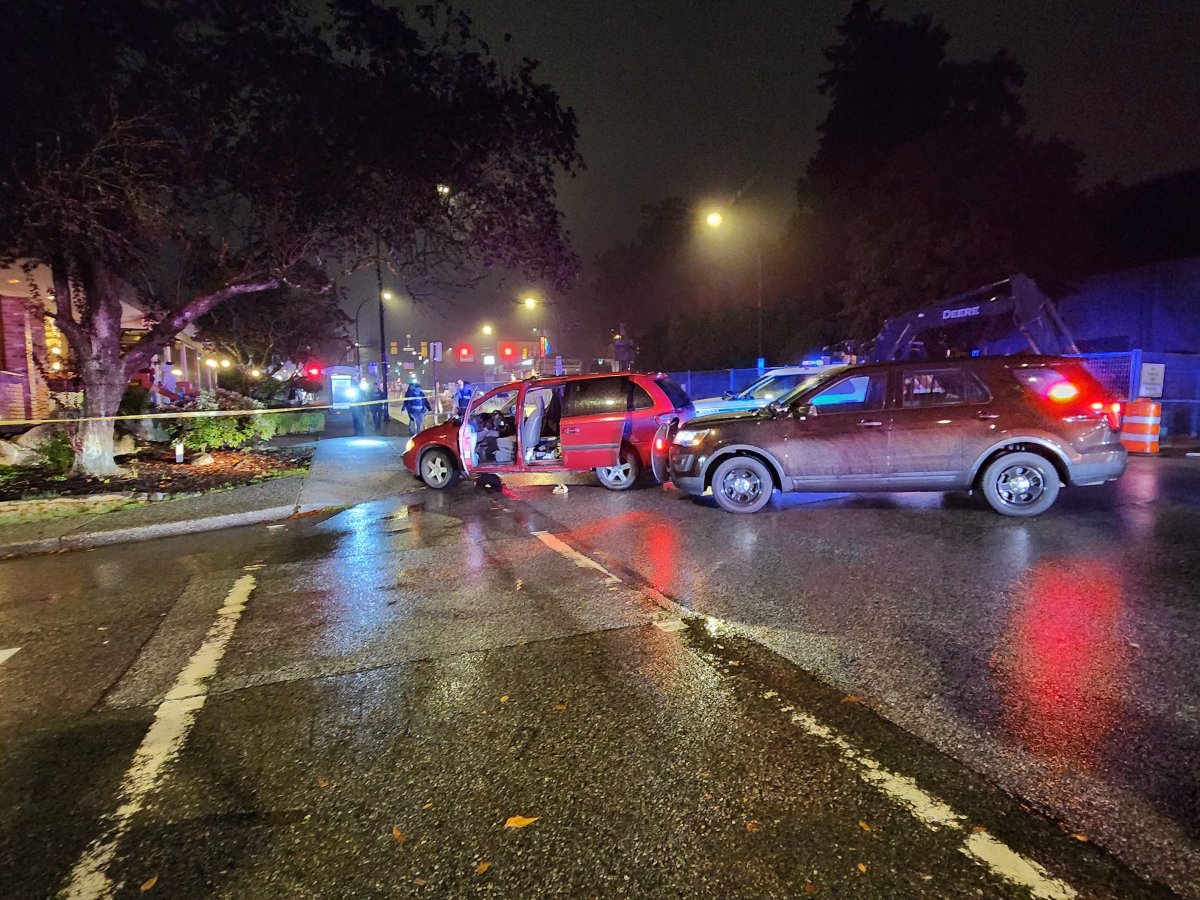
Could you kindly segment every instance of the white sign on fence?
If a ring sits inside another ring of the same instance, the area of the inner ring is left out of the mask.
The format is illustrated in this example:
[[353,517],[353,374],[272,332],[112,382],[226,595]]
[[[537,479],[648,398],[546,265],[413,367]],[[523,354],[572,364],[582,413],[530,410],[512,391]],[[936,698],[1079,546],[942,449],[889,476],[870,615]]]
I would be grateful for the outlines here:
[[1157,363],[1142,363],[1141,368],[1138,395],[1147,398],[1162,398],[1165,376],[1165,364]]

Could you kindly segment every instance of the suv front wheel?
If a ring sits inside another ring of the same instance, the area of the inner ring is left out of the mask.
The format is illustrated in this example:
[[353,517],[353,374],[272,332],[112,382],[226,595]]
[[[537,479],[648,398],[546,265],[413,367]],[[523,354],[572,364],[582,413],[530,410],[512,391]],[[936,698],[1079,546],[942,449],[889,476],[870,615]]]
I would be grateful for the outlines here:
[[737,513],[753,513],[759,511],[770,501],[774,487],[772,475],[765,464],[755,458],[746,456],[733,456],[721,462],[714,472],[711,483],[713,495],[719,505],[727,511]]
[[983,474],[981,486],[986,499],[994,510],[1003,515],[1021,517],[1035,516],[1049,508],[1056,500],[1061,484],[1058,472],[1050,461],[1037,454],[1026,452],[1016,452],[1003,455],[988,465]]

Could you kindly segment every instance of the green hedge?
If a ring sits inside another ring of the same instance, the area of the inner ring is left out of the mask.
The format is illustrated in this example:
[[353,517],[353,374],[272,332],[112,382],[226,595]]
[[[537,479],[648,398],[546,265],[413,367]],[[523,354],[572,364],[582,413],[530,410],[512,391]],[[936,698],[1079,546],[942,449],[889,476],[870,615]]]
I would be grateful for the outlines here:
[[[266,440],[279,434],[310,433],[324,429],[324,414],[319,412],[279,412],[260,412],[254,415],[218,416],[180,419],[172,429],[174,439],[181,442],[189,449],[196,451],[219,449],[234,449],[253,441]],[[186,405],[182,411],[229,411],[262,409],[262,402],[219,388],[216,392],[205,392],[196,400]]]

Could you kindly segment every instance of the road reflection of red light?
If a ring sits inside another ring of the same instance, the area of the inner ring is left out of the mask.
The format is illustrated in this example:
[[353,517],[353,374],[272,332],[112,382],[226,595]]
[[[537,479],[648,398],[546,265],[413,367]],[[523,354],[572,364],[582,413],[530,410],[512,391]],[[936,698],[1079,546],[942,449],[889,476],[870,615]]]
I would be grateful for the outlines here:
[[635,511],[598,520],[579,527],[561,537],[574,546],[586,546],[602,536],[621,538],[623,534],[636,536],[629,557],[634,564],[642,560],[649,561],[651,572],[642,573],[656,590],[665,591],[671,586],[678,572],[679,534],[677,523],[654,512]]
[[1101,758],[1123,712],[1130,659],[1127,643],[1119,632],[1124,599],[1118,572],[1106,563],[1066,557],[1049,557],[1037,563],[1023,580],[1014,613],[993,661],[1000,687],[1003,726],[1029,750],[1089,769]]

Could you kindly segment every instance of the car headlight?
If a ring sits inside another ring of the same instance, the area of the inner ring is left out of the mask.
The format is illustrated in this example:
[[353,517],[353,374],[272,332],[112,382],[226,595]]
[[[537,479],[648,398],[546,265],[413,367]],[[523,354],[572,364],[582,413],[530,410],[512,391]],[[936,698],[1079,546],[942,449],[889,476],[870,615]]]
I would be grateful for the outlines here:
[[415,443],[414,438],[410,437],[407,442],[405,446],[405,453],[409,452],[414,449]]
[[711,431],[706,429],[704,430],[681,430],[677,432],[674,438],[673,443],[684,446],[696,446],[700,444]]

